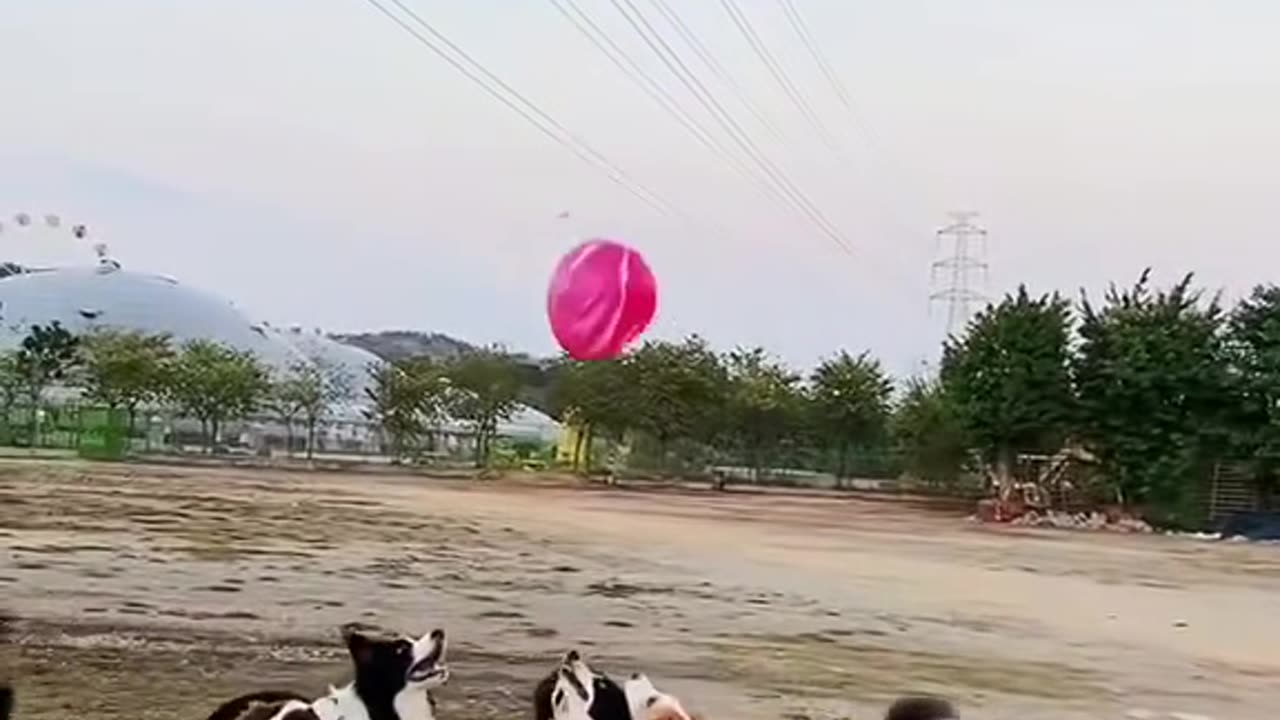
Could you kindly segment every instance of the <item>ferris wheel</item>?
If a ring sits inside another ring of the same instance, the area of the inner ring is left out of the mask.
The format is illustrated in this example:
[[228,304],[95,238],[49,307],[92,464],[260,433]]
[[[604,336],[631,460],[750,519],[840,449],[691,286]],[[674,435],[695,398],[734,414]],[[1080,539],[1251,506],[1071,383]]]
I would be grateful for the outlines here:
[[110,255],[106,243],[92,241],[88,226],[83,223],[65,221],[61,214],[51,213],[38,214],[22,211],[0,216],[0,277],[63,267],[94,266],[103,269],[119,269],[119,264]]

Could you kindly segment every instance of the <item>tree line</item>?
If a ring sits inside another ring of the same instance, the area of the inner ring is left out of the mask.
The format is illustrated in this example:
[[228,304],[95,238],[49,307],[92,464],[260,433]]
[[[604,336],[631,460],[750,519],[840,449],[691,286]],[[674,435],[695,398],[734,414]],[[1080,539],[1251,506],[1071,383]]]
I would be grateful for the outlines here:
[[741,462],[757,477],[775,467],[825,470],[840,478],[855,473],[905,474],[933,484],[951,484],[964,476],[1001,484],[1013,480],[1020,455],[1052,455],[1070,447],[1092,460],[1098,501],[1140,506],[1153,518],[1170,523],[1195,523],[1202,486],[1217,461],[1244,462],[1262,487],[1274,492],[1280,461],[1280,287],[1259,286],[1232,308],[1195,286],[1191,275],[1168,287],[1154,287],[1148,270],[1127,288],[1112,287],[1098,302],[1082,294],[1075,304],[1056,293],[1035,296],[1023,286],[978,313],[961,333],[945,341],[938,375],[895,383],[873,357],[839,351],[805,374],[792,370],[758,347],[717,354],[696,336],[679,343],[649,342],[615,363],[562,363],[552,398],[562,415],[584,425],[583,448],[589,453],[592,437],[648,439],[662,464],[685,458]]
[[447,417],[470,425],[477,440],[476,463],[486,463],[499,422],[508,419],[517,407],[523,366],[512,357],[498,350],[477,350],[446,361],[419,358],[397,363],[376,363],[362,370],[370,375],[361,399],[352,370],[314,358],[297,360],[282,370],[274,369],[254,354],[205,339],[176,344],[169,335],[103,328],[78,336],[57,322],[32,326],[17,348],[0,354],[0,417],[9,436],[14,435],[10,422],[20,403],[28,412],[26,429],[29,444],[37,444],[40,416],[50,386],[78,387],[87,402],[126,414],[128,437],[135,436],[138,413],[145,408],[164,407],[199,421],[204,448],[211,451],[227,423],[266,413],[283,423],[286,446],[292,451],[298,429],[307,458],[315,451],[317,429],[332,419],[344,401],[361,408],[365,419],[380,428],[395,460],[419,453],[423,439],[434,442],[434,434]]
[[1033,298],[1024,287],[974,318],[964,336],[950,340],[945,347],[940,377],[943,393],[970,448],[997,479],[1007,477],[1018,452],[1051,452],[1072,443],[1094,455],[1106,492],[1114,502],[1143,507],[1155,519],[1176,524],[1196,524],[1200,510],[1200,496],[1214,464],[1226,459],[1247,465],[1266,496],[1274,492],[1280,437],[1280,287],[1260,285],[1232,308],[1225,308],[1220,297],[1196,288],[1190,274],[1167,288],[1153,287],[1148,270],[1129,288],[1112,287],[1097,304],[1084,295],[1074,306],[1056,293]]
[[[0,353],[0,388],[4,399],[0,414],[9,435],[14,435],[11,419],[20,401],[27,412],[27,443],[38,445],[40,410],[46,405],[46,392],[55,385],[79,388],[85,401],[127,414],[128,437],[134,436],[140,410],[162,405],[200,421],[206,449],[211,449],[223,425],[279,402],[301,384],[302,364],[276,379],[256,356],[213,341],[195,340],[178,346],[166,335],[103,328],[83,335],[76,335],[56,321],[45,325],[32,325],[16,349]],[[316,422],[324,411],[314,409]]]
[[1023,286],[975,315],[963,332],[945,341],[937,376],[895,380],[870,353],[836,352],[807,371],[795,370],[760,347],[718,352],[700,337],[646,342],[616,361],[584,363],[562,358],[537,365],[494,347],[442,359],[419,357],[371,366],[363,398],[354,398],[353,379],[321,364],[303,363],[275,376],[255,357],[205,340],[175,346],[164,336],[108,331],[76,337],[56,324],[34,327],[17,350],[0,356],[0,388],[7,409],[23,397],[34,408],[47,386],[74,376],[92,400],[134,415],[142,405],[165,403],[200,421],[209,439],[228,421],[266,410],[305,431],[307,449],[338,399],[362,399],[367,420],[381,429],[386,451],[399,460],[432,451],[443,422],[460,420],[471,429],[477,465],[487,465],[499,425],[530,403],[580,431],[571,456],[576,470],[623,469],[672,474],[704,473],[711,467],[734,466],[759,481],[794,471],[825,472],[837,477],[910,477],[938,487],[971,480],[1006,483],[1017,473],[1018,457],[1075,448],[1094,462],[1099,500],[1146,507],[1172,522],[1190,522],[1201,483],[1214,463],[1225,458],[1246,462],[1262,486],[1272,487],[1280,460],[1280,287],[1262,285],[1230,309],[1194,285],[1191,275],[1167,287],[1156,287],[1145,272],[1134,284],[1073,302],[1056,293],[1034,295]]

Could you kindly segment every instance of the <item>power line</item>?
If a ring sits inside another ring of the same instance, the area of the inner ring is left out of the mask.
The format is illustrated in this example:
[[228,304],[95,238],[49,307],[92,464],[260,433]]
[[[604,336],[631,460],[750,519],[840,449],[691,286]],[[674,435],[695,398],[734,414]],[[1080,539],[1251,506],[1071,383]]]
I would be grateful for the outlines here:
[[846,85],[829,61],[813,34],[799,9],[792,0],[779,0],[788,21],[830,85],[856,126],[867,136],[873,147],[879,142],[874,130],[860,111]]
[[792,0],[779,0],[785,15],[793,29],[799,37],[829,83],[840,101],[850,113],[856,114],[850,94],[809,30],[806,22]]
[[[750,96],[716,58],[714,54],[667,0],[649,0],[667,22],[710,70],[714,76],[730,89],[749,112],[768,130],[780,137],[781,133],[752,100]],[[831,67],[802,17],[792,2],[790,6],[793,27],[798,26],[797,32],[802,35],[802,42],[807,38],[812,52],[822,58],[819,62]],[[906,224],[885,202],[877,203],[886,220],[899,232],[906,236],[915,235],[913,231],[905,231]],[[872,127],[859,117],[855,109],[850,114],[855,123],[860,124],[874,151],[877,140]],[[830,70],[841,90],[849,100],[849,107],[854,105],[851,97],[835,72]],[[890,268],[902,279],[906,278],[898,265],[889,264]],[[785,79],[785,74],[775,60],[772,69],[778,69]],[[768,67],[770,60],[762,58]],[[785,85],[788,80],[784,79],[780,83]],[[748,20],[747,29],[752,30]]]
[[[706,45],[667,0],[650,0],[650,4],[654,6],[666,21],[711,71],[713,75],[732,90],[750,113],[768,129],[773,128],[776,134],[781,134],[762,112],[750,97],[725,69]],[[793,13],[794,23],[800,26],[800,32],[811,41],[812,51],[822,58],[823,63],[830,67],[803,19],[798,10]],[[896,230],[905,235],[915,235],[911,232],[903,229],[907,226],[887,204],[881,203],[880,209]],[[907,277],[899,266],[889,262],[887,268],[905,282]],[[863,128],[875,150],[875,134],[869,124],[862,122]],[[790,81],[775,60],[770,68],[778,70],[782,77],[779,82],[785,85]],[[739,12],[745,22],[748,36],[755,34],[745,15]],[[842,91],[849,95],[833,69],[833,74]],[[768,67],[770,55],[764,50],[767,57],[762,59]],[[855,112],[851,114],[855,122],[860,121]],[[807,103],[801,98],[802,105],[809,107]],[[759,46],[764,49],[762,41]],[[849,105],[853,105],[851,97]]]
[[735,0],[720,0],[722,5],[737,28],[776,81],[829,148],[834,152],[841,153],[839,145],[808,102],[777,60],[768,49],[754,28],[749,18],[741,9]]
[[[546,136],[572,152],[583,161],[605,170],[611,181],[623,188],[654,209],[665,215],[677,215],[695,223],[699,221],[634,179],[622,169],[473,58],[400,0],[389,1],[421,26],[431,37],[424,35],[390,10],[379,0],[365,0],[372,6],[424,46],[509,109],[519,115]],[[450,55],[444,47],[456,54],[461,60]]]
[[882,142],[875,129],[862,112],[845,83],[829,61],[810,29],[803,15],[793,0],[779,0],[787,20],[826,79],[846,111],[854,127],[865,136],[872,161],[880,163],[882,170],[898,176],[899,181],[904,180],[902,171],[886,159],[881,151]]
[[767,177],[755,172],[734,154],[703,125],[689,114],[666,88],[648,73],[630,56],[573,0],[548,0],[582,34],[616,66],[687,129],[707,148],[731,165],[740,175],[763,191],[766,196],[781,203],[786,209],[804,215],[804,211]]
[[952,212],[952,222],[936,231],[936,235],[939,245],[946,240],[950,246],[950,254],[932,264],[932,278],[936,281],[939,270],[947,274],[947,284],[930,295],[930,302],[945,302],[947,306],[946,331],[949,337],[964,329],[976,308],[987,300],[983,292],[974,288],[976,278],[984,289],[989,264],[984,261],[988,231],[972,222],[978,214],[971,212]]
[[737,144],[760,168],[775,183],[798,205],[797,209],[846,252],[852,254],[852,247],[839,231],[812,202],[783,172],[763,155],[759,148],[742,127],[724,108],[647,19],[632,0],[610,0],[615,7],[647,45],[659,58],[667,68],[695,97]]
[[698,35],[665,0],[650,0],[650,2],[690,48],[703,64],[707,66],[718,80],[730,89],[740,102],[762,127],[777,139],[781,139],[784,135],[779,128],[757,104],[753,101],[745,90],[715,57]]
[[558,12],[564,17],[621,71],[695,136],[702,145],[730,164],[748,181],[762,183],[761,187],[772,199],[784,200],[777,190],[754,174],[736,157],[704,126],[689,114],[669,91],[630,56],[573,0],[548,0]]

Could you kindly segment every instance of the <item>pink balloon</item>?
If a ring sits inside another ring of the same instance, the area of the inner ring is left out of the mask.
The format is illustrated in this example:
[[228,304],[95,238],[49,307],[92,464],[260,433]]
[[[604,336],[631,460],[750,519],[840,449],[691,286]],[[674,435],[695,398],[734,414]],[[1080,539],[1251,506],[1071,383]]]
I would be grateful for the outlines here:
[[547,297],[547,311],[553,333],[562,348],[577,360],[606,360],[616,358],[649,327],[658,308],[656,279],[644,259],[636,250],[611,240],[593,239],[574,248],[559,261],[552,276]]

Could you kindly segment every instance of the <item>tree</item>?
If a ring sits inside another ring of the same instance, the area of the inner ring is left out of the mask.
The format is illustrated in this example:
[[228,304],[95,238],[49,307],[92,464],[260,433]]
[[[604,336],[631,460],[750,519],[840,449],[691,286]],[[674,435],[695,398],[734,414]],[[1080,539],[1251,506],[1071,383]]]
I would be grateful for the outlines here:
[[517,365],[507,353],[498,349],[484,349],[465,354],[453,361],[445,371],[453,390],[450,409],[453,416],[470,424],[475,435],[475,463],[478,468],[488,464],[492,440],[496,434],[498,423],[508,419],[518,406],[521,389]]
[[964,337],[949,339],[944,347],[940,378],[955,415],[999,484],[1009,483],[1017,455],[1023,452],[1057,452],[1070,434],[1074,401],[1069,365],[1069,338],[1070,312],[1068,303],[1055,293],[1032,299],[1024,287],[1019,287],[1015,294],[1007,295],[999,305],[989,306],[971,321]]
[[289,372],[272,380],[269,390],[264,397],[263,403],[285,427],[286,454],[292,457],[294,442],[293,427],[302,413],[308,392],[307,383],[295,374],[292,365]]
[[421,415],[418,410],[419,399],[412,378],[400,362],[371,364],[368,370],[372,383],[365,391],[372,407],[365,411],[367,417],[378,425],[382,432],[393,462],[398,464],[423,430]]
[[1085,443],[1100,459],[1120,502],[1146,504],[1152,513],[1173,523],[1194,522],[1193,502],[1199,475],[1210,455],[1222,446],[1229,418],[1237,397],[1229,371],[1221,332],[1225,318],[1216,298],[1205,303],[1189,275],[1167,290],[1151,291],[1148,269],[1131,289],[1121,292],[1112,286],[1100,310],[1083,297],[1079,347],[1074,370],[1079,393],[1081,427]]
[[454,396],[454,388],[448,373],[450,368],[449,364],[440,362],[428,357],[413,357],[401,363],[410,381],[409,386],[422,426],[428,437],[429,448],[435,450],[435,434],[441,423],[448,419],[453,408]]
[[892,428],[895,444],[904,457],[906,471],[910,475],[934,486],[952,485],[959,477],[969,456],[968,445],[955,413],[948,403],[948,397],[938,382],[913,379],[908,382],[903,396],[896,406],[892,419]]
[[267,397],[270,389],[269,373],[252,353],[239,351],[219,343],[206,340],[195,340],[184,345],[174,361],[170,391],[173,399],[183,411],[200,420],[206,449],[211,452],[225,422],[244,417],[259,407]]
[[1280,467],[1280,285],[1256,286],[1250,295],[1238,304],[1228,319],[1228,351],[1238,375],[1241,405],[1234,423],[1236,448],[1257,462],[1260,479],[1273,480]]
[[103,329],[84,336],[81,342],[86,397],[104,404],[113,410],[122,408],[127,412],[129,437],[133,436],[136,426],[136,415],[139,405],[157,401],[165,394],[172,363],[176,356],[168,335]]
[[630,392],[629,365],[623,360],[589,362],[573,360],[565,356],[553,372],[556,379],[550,393],[551,410],[565,423],[578,425],[580,430],[574,454],[574,469],[591,468],[590,448],[597,433],[620,440],[630,427],[632,414]]
[[428,433],[445,416],[450,389],[443,367],[427,358],[412,358],[390,363],[375,363],[368,370],[372,384],[364,389],[371,406],[365,416],[378,425],[383,434],[394,462],[398,462],[414,448],[423,434]]
[[10,442],[10,420],[13,409],[24,388],[23,379],[18,366],[16,350],[0,352],[0,413],[0,417],[5,433],[4,442]]
[[308,362],[298,363],[291,370],[294,379],[292,392],[297,402],[306,432],[306,457],[311,460],[314,452],[316,429],[320,421],[330,413],[338,402],[349,398],[352,393],[352,380],[342,367],[319,359]]
[[749,465],[754,480],[758,482],[769,458],[774,457],[785,440],[798,434],[803,400],[799,387],[800,378],[780,362],[771,358],[761,347],[731,351],[725,358],[724,365],[728,381],[725,402],[724,422],[727,431],[724,436],[729,443]]
[[657,441],[662,464],[667,462],[672,442],[678,438],[704,443],[710,443],[717,435],[715,420],[723,408],[726,390],[726,375],[720,359],[702,338],[694,335],[679,343],[648,341],[627,358],[634,402],[634,427],[645,432]]
[[33,446],[38,443],[40,406],[45,390],[54,382],[64,379],[67,373],[79,364],[79,338],[55,320],[48,325],[32,325],[29,332],[22,341],[15,359],[17,372],[27,393],[31,412],[31,442]]
[[836,477],[841,480],[847,475],[849,451],[859,447],[866,448],[884,439],[890,414],[890,401],[893,390],[893,383],[878,361],[864,353],[855,357],[843,351],[834,357],[823,361],[815,368],[810,377],[810,396],[814,428],[823,442],[837,451]]

